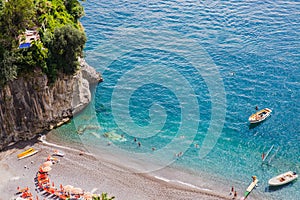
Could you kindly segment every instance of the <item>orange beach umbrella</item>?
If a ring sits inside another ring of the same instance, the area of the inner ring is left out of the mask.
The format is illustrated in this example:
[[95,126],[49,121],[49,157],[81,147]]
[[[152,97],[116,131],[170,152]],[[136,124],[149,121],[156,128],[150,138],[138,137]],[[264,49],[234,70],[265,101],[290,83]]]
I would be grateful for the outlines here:
[[92,193],[88,192],[84,193],[83,197],[84,197],[85,200],[92,200]]
[[45,179],[38,180],[38,181],[40,184],[49,183],[50,182],[49,178],[45,178]]
[[38,180],[48,178],[48,175],[46,174],[38,174]]
[[67,192],[71,192],[71,189],[75,188],[71,185],[67,185],[63,187],[66,193]]
[[83,194],[83,190],[80,188],[73,188],[72,190],[71,188],[71,193],[74,194]]

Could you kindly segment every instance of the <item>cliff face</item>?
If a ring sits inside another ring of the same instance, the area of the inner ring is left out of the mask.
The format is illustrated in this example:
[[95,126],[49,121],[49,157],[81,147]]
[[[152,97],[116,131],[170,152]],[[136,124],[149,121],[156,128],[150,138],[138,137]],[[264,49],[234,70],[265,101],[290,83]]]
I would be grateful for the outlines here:
[[25,76],[11,82],[1,89],[0,90],[0,150],[12,142],[30,139],[36,136],[37,134],[61,124],[64,121],[68,121],[74,114],[82,109],[90,102],[91,98],[90,85],[97,84],[101,79],[100,75],[92,68],[85,63],[84,60],[80,60],[81,68],[76,74],[69,76],[62,76],[58,78],[54,84],[48,84],[48,80],[46,76],[39,71],[35,71],[33,76]]

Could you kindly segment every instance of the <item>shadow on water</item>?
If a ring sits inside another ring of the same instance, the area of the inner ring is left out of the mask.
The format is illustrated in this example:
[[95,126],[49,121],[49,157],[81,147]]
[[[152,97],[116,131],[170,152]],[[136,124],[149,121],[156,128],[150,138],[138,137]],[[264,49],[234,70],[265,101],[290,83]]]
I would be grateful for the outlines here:
[[249,130],[253,129],[262,124],[266,121],[269,120],[267,119],[271,117],[270,116],[268,117],[262,121],[255,123],[250,123],[249,126]]
[[293,186],[296,180],[293,181],[284,185],[278,186],[268,186],[265,188],[265,192],[271,192],[269,193],[279,191],[285,188]]
[[260,122],[252,124],[254,123],[250,123],[249,126],[249,130],[253,129],[260,125],[261,124],[265,122],[263,121]]
[[249,126],[249,130],[253,129],[262,124],[266,122],[265,121],[269,120],[267,119],[264,120],[260,122],[256,122],[258,123],[252,124],[250,122]]

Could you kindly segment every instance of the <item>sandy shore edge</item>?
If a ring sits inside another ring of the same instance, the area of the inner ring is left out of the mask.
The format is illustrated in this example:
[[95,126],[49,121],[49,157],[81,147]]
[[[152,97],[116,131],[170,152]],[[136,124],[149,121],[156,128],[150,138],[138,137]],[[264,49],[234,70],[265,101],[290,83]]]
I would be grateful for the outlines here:
[[[55,165],[50,173],[51,180],[57,185],[61,184],[65,185],[69,184],[82,188],[86,191],[97,193],[107,192],[110,196],[114,196],[118,199],[125,200],[140,199],[193,199],[214,200],[233,199],[227,192],[221,191],[224,195],[219,194],[214,191],[207,190],[199,188],[194,188],[188,185],[181,184],[165,181],[149,174],[131,173],[133,172],[124,173],[126,169],[95,157],[88,152],[54,144],[49,142],[42,138],[42,141],[36,139],[24,142],[20,142],[9,147],[0,153],[0,172],[3,177],[0,181],[0,191],[3,195],[0,199],[13,199],[18,187],[30,187],[33,194],[41,198],[45,198],[43,193],[35,191],[36,187],[34,183],[34,179],[39,166],[44,162],[48,155],[52,153],[55,148],[61,150],[66,153],[65,157],[61,158],[59,163]],[[17,160],[16,154],[29,147],[33,147],[39,150],[39,153],[26,159]],[[117,168],[123,168],[120,170]]]

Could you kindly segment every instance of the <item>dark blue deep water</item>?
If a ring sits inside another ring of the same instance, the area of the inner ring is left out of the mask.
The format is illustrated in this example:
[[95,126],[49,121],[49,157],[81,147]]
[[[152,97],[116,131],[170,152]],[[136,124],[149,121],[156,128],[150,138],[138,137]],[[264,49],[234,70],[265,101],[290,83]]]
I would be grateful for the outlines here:
[[[267,182],[269,178],[289,170],[300,172],[300,117],[300,1],[201,1],[191,0],[187,1],[173,0],[163,1],[89,0],[83,3],[86,14],[82,21],[88,39],[85,50],[85,60],[103,74],[104,82],[98,85],[94,97],[93,112],[91,118],[79,116],[74,119],[80,132],[89,138],[84,138],[85,142],[96,145],[104,141],[112,144],[116,149],[115,153],[127,153],[146,162],[156,162],[158,166],[145,165],[132,167],[146,172],[154,171],[172,163],[174,167],[196,173],[214,174],[227,180],[234,180],[246,187],[251,179],[251,175],[256,175],[260,181],[259,191],[274,199],[300,199],[300,182],[296,181],[286,187],[273,190],[269,190]],[[257,126],[249,126],[248,117],[254,112],[257,105],[260,109],[267,107],[273,110],[271,117]],[[264,165],[260,156],[269,149],[275,145]]]

